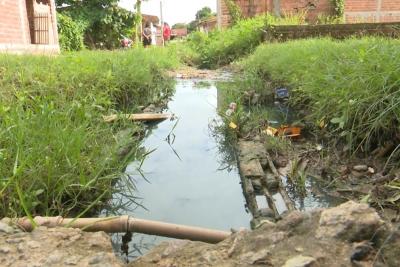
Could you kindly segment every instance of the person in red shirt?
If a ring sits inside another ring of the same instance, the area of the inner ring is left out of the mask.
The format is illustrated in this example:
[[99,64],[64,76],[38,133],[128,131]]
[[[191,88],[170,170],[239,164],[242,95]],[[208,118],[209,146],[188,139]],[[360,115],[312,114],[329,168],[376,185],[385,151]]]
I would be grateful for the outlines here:
[[168,23],[165,22],[164,24],[163,31],[163,35],[164,43],[165,43],[170,40],[171,34],[171,29],[168,24]]

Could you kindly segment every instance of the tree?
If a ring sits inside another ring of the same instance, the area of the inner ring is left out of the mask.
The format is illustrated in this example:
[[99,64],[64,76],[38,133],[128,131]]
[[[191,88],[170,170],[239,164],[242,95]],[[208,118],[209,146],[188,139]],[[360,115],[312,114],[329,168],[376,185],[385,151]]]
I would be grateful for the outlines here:
[[201,10],[197,11],[196,16],[196,20],[198,21],[203,20],[212,16],[212,12],[211,8],[207,7],[203,7]]
[[57,9],[61,14],[66,15],[86,26],[84,33],[85,44],[89,47],[94,48],[104,48],[111,49],[119,46],[119,41],[122,35],[127,36],[131,36],[133,33],[133,27],[135,20],[135,14],[118,6],[118,0],[92,0],[88,1],[74,0],[56,0]]

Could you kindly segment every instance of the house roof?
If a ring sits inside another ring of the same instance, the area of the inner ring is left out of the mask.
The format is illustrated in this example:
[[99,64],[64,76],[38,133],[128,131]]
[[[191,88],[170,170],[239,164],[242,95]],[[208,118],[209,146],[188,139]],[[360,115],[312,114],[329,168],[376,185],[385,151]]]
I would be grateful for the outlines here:
[[145,22],[150,22],[154,24],[159,24],[160,22],[160,18],[159,20],[158,16],[143,14],[142,15],[142,21]]

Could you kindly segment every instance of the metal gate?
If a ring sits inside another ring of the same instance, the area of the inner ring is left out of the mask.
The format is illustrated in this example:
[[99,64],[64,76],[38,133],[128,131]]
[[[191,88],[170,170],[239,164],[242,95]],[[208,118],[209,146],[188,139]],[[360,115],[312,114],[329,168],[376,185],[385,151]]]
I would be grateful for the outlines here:
[[49,44],[49,13],[36,13],[35,11],[34,18],[34,43],[37,44]]

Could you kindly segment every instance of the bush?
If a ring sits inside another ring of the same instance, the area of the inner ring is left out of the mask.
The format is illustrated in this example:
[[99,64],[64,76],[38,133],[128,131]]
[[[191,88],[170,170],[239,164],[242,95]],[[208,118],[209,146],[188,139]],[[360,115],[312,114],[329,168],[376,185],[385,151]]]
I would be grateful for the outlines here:
[[[176,62],[175,56],[162,49],[137,49],[132,51],[110,52],[83,52],[66,54],[53,58],[34,56],[0,56],[0,160],[0,217],[30,214],[35,215],[55,215],[72,216],[84,211],[94,211],[117,190],[113,185],[118,181],[128,181],[122,174],[128,162],[140,156],[139,141],[133,130],[139,126],[131,123],[125,132],[124,122],[110,125],[103,122],[102,116],[120,111],[127,112],[136,112],[139,106],[154,102],[172,92],[171,80],[163,74],[164,70],[173,67]],[[124,190],[129,190],[130,183],[126,182]]]
[[277,44],[267,44],[258,48],[256,52],[241,64],[249,81],[260,90],[266,90],[265,85],[273,81],[283,84],[292,88],[292,104],[298,108],[306,110],[310,113],[306,119],[315,125],[324,128],[334,140],[342,140],[354,150],[360,150],[369,152],[389,141],[399,139],[400,99],[399,83],[400,79],[399,45],[400,41],[377,38],[366,38],[362,39],[351,39],[343,41],[335,41],[328,39],[303,40]]
[[71,18],[69,16],[58,13],[57,16],[58,28],[59,38],[59,42],[62,50],[67,51],[78,51],[84,49],[84,35],[85,27],[84,23],[75,21]]
[[300,13],[297,15],[288,15],[282,18],[278,18],[268,14],[250,19],[241,20],[231,27],[220,31],[216,30],[208,34],[197,32],[190,35],[188,39],[188,45],[194,52],[188,54],[192,56],[191,60],[201,67],[204,68],[217,68],[228,64],[240,58],[249,54],[254,51],[256,47],[262,43],[264,30],[270,25],[296,24],[300,24],[304,23],[304,14]]

